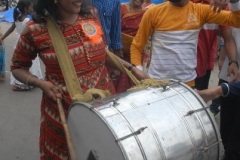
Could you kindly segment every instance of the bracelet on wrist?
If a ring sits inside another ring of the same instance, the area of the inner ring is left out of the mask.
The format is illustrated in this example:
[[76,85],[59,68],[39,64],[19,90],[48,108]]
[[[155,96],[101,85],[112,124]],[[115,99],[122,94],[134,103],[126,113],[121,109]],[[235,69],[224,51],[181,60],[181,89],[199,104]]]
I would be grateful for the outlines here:
[[26,80],[26,83],[25,83],[28,87],[29,85],[29,80],[33,77],[34,77],[38,78],[34,75],[29,75]]
[[236,61],[229,61],[228,65],[230,66],[232,63],[235,63],[239,69],[239,63]]

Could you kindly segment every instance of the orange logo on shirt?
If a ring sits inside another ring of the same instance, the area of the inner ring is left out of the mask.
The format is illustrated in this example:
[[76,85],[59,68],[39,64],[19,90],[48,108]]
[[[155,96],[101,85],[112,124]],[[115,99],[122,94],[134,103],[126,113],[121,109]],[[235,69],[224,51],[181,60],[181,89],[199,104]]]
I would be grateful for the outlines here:
[[95,21],[91,20],[88,20],[84,21],[80,23],[82,27],[82,29],[86,37],[88,37],[91,42],[96,43],[100,43],[102,40],[103,32],[101,28],[100,24]]
[[193,22],[197,22],[197,20],[196,16],[192,13],[190,13],[188,19],[189,24],[190,23]]

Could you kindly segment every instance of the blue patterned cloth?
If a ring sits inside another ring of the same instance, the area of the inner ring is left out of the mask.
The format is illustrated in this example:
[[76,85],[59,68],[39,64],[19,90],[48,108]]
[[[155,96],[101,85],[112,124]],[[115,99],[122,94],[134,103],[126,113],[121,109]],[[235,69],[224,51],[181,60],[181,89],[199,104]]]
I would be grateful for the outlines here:
[[118,0],[92,0],[93,5],[96,7],[100,18],[101,22],[106,38],[108,47],[111,49],[116,50],[118,50],[122,48],[121,35],[121,29],[120,10],[120,1]]
[[4,45],[0,45],[0,79],[4,79],[5,75],[5,50],[3,46]]

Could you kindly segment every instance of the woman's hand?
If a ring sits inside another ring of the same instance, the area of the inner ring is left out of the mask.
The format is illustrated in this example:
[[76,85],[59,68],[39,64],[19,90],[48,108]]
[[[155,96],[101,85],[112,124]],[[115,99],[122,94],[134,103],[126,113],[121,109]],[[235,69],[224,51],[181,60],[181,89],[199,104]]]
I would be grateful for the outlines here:
[[41,81],[38,86],[39,86],[40,90],[41,88],[42,90],[47,97],[54,101],[57,101],[57,98],[62,99],[62,96],[63,92],[61,88],[55,85],[48,81],[42,81],[41,79]]

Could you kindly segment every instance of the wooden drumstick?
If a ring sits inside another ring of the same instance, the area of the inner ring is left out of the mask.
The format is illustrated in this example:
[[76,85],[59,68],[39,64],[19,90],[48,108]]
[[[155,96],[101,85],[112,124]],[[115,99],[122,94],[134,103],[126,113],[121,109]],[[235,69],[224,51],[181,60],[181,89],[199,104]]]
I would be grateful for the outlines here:
[[67,144],[69,151],[71,160],[76,160],[75,151],[74,153],[74,148],[71,138],[68,126],[66,122],[66,119],[62,103],[60,99],[58,97],[57,99],[58,108],[60,116],[60,117],[64,130],[66,137]]

